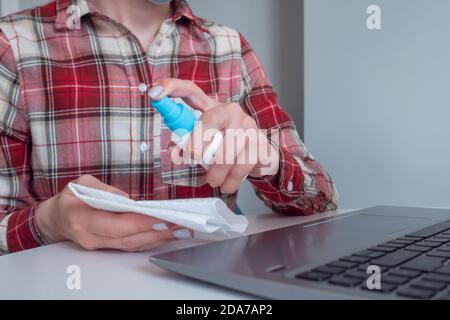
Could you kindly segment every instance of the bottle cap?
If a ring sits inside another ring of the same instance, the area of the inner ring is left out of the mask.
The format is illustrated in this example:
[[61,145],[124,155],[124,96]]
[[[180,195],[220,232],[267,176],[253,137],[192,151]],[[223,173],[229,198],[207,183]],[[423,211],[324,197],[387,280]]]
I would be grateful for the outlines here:
[[164,122],[169,129],[181,137],[192,132],[196,124],[197,119],[193,111],[189,109],[183,104],[173,102],[169,97],[165,97],[160,100],[152,100],[151,105],[160,113],[164,120]]

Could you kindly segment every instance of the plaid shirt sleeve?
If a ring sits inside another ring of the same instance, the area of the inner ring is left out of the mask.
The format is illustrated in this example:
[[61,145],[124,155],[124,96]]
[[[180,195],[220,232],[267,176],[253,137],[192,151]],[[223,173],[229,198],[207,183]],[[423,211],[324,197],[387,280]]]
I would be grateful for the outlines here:
[[257,122],[259,128],[268,130],[268,138],[280,153],[280,170],[275,176],[269,176],[258,179],[249,178],[259,196],[267,205],[277,212],[292,215],[307,215],[337,209],[338,195],[333,180],[324,169],[310,154],[300,139],[298,133],[292,120],[286,112],[278,104],[276,94],[270,83],[266,74],[257,57],[245,38],[241,34],[242,62],[242,69],[244,84],[244,92],[241,104],[244,108]]
[[30,177],[29,151],[29,131],[24,108],[21,104],[19,79],[14,56],[10,46],[4,34],[0,32],[0,253],[14,252],[39,246],[40,242],[34,222],[34,213],[37,205],[27,190]]

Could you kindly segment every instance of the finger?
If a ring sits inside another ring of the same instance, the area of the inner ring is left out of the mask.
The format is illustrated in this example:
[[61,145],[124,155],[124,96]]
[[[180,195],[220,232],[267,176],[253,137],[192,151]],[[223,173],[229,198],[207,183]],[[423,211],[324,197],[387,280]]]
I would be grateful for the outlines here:
[[[232,113],[227,111],[229,110],[224,107],[220,106],[209,111],[202,116],[196,125],[185,148],[185,151],[190,158],[199,161],[203,160],[204,151],[208,150],[208,146],[213,142],[215,136],[218,132],[222,132],[222,136],[226,129],[232,128],[237,125],[234,123],[237,122],[233,117]],[[221,147],[224,143],[223,138],[220,145]],[[218,150],[220,150],[219,146]]]
[[[215,129],[210,129],[206,131],[203,130],[203,123],[199,122],[194,129],[194,130],[184,148],[184,157],[195,160],[201,162],[204,158],[206,152],[214,152],[214,155],[210,155],[214,159],[216,155],[222,148],[223,142],[223,134],[219,130]],[[219,139],[215,139],[217,134],[220,134]],[[217,149],[215,150],[209,150],[210,147]]]
[[[145,232],[121,238],[113,239],[108,240],[107,245],[110,248],[116,249],[124,251],[137,251],[148,250],[167,242],[170,241],[176,240],[174,233],[175,230],[169,230],[161,232]],[[185,228],[180,230],[186,230]]]
[[176,79],[171,78],[159,81],[157,85],[151,89],[149,94],[151,98],[155,100],[159,100],[166,96],[178,97],[183,98],[186,103],[193,108],[204,112],[209,109],[214,107],[220,103],[209,97],[194,83],[190,81],[186,80]]
[[[105,191],[121,195],[126,197],[129,198],[129,194],[124,191],[112,186],[105,184],[98,179],[93,176],[89,175],[84,175],[73,181],[71,182],[78,184],[88,187]],[[71,195],[73,195],[67,187],[66,187],[64,191]]]
[[252,139],[249,135],[248,137],[245,130],[227,129],[223,139],[223,143],[219,147],[219,149],[216,155],[217,162],[218,164],[222,163],[236,165],[238,157],[244,150],[250,141],[247,140]]
[[174,240],[173,236],[172,231],[158,232],[151,231],[132,235],[125,237],[115,239],[111,239],[106,242],[105,245],[110,248],[125,251],[139,251],[140,248],[145,247],[150,249],[169,241]]
[[110,239],[86,232],[83,232],[85,233],[79,235],[75,238],[72,239],[73,242],[82,248],[89,251],[106,248],[105,247],[105,243]]
[[114,249],[124,251],[134,252],[146,250],[149,250],[173,239],[168,238],[167,240],[158,240],[163,237],[156,236],[161,232],[150,231],[122,238],[114,239],[103,237],[91,234],[82,235],[84,236],[80,239],[72,240],[82,248],[86,250],[91,251],[101,249]]
[[182,157],[183,151],[183,150],[180,146],[176,145],[174,145],[170,150],[170,154],[172,159],[175,158]]
[[222,186],[224,184],[227,177],[229,173],[233,167],[232,165],[223,165],[225,164],[219,165],[215,164],[211,166],[210,166],[208,170],[206,180],[209,185],[214,188]]
[[201,162],[203,155],[203,150],[207,150],[206,146],[210,144],[215,134],[219,131],[225,131],[229,129],[234,129],[239,132],[242,132],[245,137],[247,130],[257,130],[256,122],[244,113],[240,105],[235,103],[230,103],[217,106],[204,114],[197,123],[187,144],[186,151],[191,158]]
[[195,164],[192,160],[188,153],[183,150],[180,146],[176,145],[171,148],[169,152],[173,164],[175,165],[179,165],[184,164],[193,165]]
[[258,139],[256,133],[251,129],[227,129],[221,132],[216,129],[209,129],[203,132],[203,137],[200,137],[201,126],[200,125],[190,138],[186,147],[186,153],[193,159],[200,161],[203,159],[203,162],[210,166],[214,163],[232,165],[236,163],[237,156],[244,150],[249,141]]
[[212,141],[206,149],[203,155],[203,163],[208,166],[212,165],[215,161],[217,153],[219,149],[223,143],[223,136],[222,132],[216,132]]
[[[243,134],[243,140],[246,140],[247,130],[255,130],[253,135],[257,135],[257,126],[255,121],[244,113],[239,104],[233,103],[220,105],[214,108],[205,113],[198,122],[193,131],[185,147],[185,151],[186,157],[200,162],[204,156],[204,150],[208,150],[207,146],[211,144],[217,132],[224,131],[228,129],[238,129],[235,134]],[[240,140],[238,136],[238,141],[241,145],[237,150],[242,150],[242,144]]]
[[257,156],[258,160],[257,164],[250,174],[253,177],[270,176],[275,175],[279,171],[280,161],[280,153],[279,149],[275,144],[271,143],[269,139],[261,132],[258,139],[257,152]]
[[175,226],[174,225],[156,218],[134,213],[114,213],[98,210],[94,210],[88,219],[90,220],[86,224],[87,230],[92,233],[101,236],[113,238],[118,238],[134,234],[156,230],[157,231],[167,230]]
[[245,150],[239,154],[237,161],[238,164],[234,166],[229,172],[224,182],[220,187],[222,192],[232,194],[236,192],[239,188],[243,182],[248,176],[255,166],[255,164],[248,163],[247,154]]
[[[207,175],[207,182],[213,187],[218,187],[223,185],[227,177],[231,171],[238,163],[238,156],[243,152],[245,148],[248,140],[244,137],[239,137],[235,136],[233,132],[227,129],[225,137],[222,142],[216,154],[215,161],[213,165],[209,169]],[[241,158],[242,163],[245,163],[245,157]]]

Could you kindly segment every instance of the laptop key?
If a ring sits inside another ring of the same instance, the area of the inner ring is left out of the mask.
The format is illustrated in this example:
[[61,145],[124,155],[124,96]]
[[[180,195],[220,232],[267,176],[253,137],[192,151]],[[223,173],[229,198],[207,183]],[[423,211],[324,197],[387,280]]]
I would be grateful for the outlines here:
[[421,253],[427,252],[433,249],[434,248],[421,246],[412,245],[404,248],[404,249],[408,251],[423,252]]
[[354,254],[354,256],[359,256],[363,257],[372,258],[370,259],[378,258],[385,255],[387,253],[376,251],[364,250],[366,251],[361,251],[357,253]]
[[441,274],[450,275],[450,265],[446,265],[444,266],[443,266],[435,271],[435,273]]
[[449,228],[450,230],[450,221],[445,221],[447,222],[440,223],[423,229],[413,233],[406,235],[409,236],[423,238],[427,238],[435,235],[439,233],[446,232]]
[[441,245],[440,243],[432,242],[424,240],[425,241],[416,242],[415,245],[418,246],[428,247],[435,248],[440,246]]
[[329,283],[340,286],[350,287],[354,287],[358,285],[362,282],[362,279],[358,278],[350,277],[337,276],[330,279]]
[[409,278],[410,279],[418,277],[421,273],[422,272],[418,271],[403,269],[395,269],[397,270],[393,270],[387,275],[392,275]]
[[393,284],[385,283],[381,283],[381,288],[379,289],[370,289],[365,285],[362,286],[361,289],[375,293],[389,293],[397,289],[397,286]]
[[312,270],[312,272],[317,272],[326,273],[334,275],[342,273],[346,270],[345,269],[336,267],[328,266],[324,266]]
[[[373,264],[369,263],[365,263],[367,264],[363,264],[357,267],[357,270],[360,271],[367,272],[368,267]],[[382,273],[387,271],[388,270],[390,269],[384,266],[379,266]]]
[[346,277],[352,277],[362,279],[368,279],[368,278],[370,275],[363,271],[355,270],[349,270],[343,274]]
[[438,300],[450,300],[450,294],[446,294],[438,298]]
[[405,247],[406,245],[406,244],[390,242],[385,242],[387,243],[383,243],[382,246],[396,248],[394,249],[399,249]]
[[440,233],[442,234],[438,234],[433,237],[435,238],[444,239],[448,239],[450,242],[450,234],[446,234]]
[[433,297],[435,293],[434,291],[425,289],[415,288],[409,287],[407,288],[401,289],[401,290],[397,292],[397,295],[404,297],[415,299],[429,299]]
[[436,242],[442,244],[446,243],[450,241],[450,239],[446,239],[440,238],[437,236],[434,237],[426,239],[426,241],[431,242]]
[[418,241],[422,240],[422,237],[417,237],[409,235],[407,235],[405,236],[397,239],[399,239],[399,240],[403,239],[410,240]]
[[407,262],[401,266],[401,268],[408,269],[409,269],[426,272],[431,272],[437,269],[443,265],[444,259],[436,257],[422,256]]
[[327,265],[327,266],[331,266],[340,268],[349,269],[356,267],[359,264],[355,262],[341,261],[335,261],[328,264]]
[[397,285],[388,283],[384,283],[382,282],[381,284],[381,288],[378,290],[376,289],[375,291],[380,291],[384,293],[388,293],[394,291],[397,287]]
[[412,244],[417,240],[409,239],[401,238],[399,239],[394,240],[387,242],[390,243],[396,243],[408,245]]
[[387,267],[394,267],[398,266],[403,263],[416,257],[420,255],[420,253],[411,251],[399,250],[396,251],[388,254],[372,261],[372,264],[377,265],[379,265]]
[[374,251],[378,251],[388,253],[394,252],[397,249],[395,248],[383,246],[379,245],[381,246],[372,247],[374,248],[369,248],[369,250]]
[[450,251],[442,251],[436,250],[438,251],[434,251],[427,254],[427,256],[436,257],[444,258],[449,259],[450,257]]
[[304,280],[307,280],[321,282],[326,280],[331,277],[331,275],[326,273],[314,272],[306,272],[296,275],[296,279],[297,278]]
[[410,279],[408,278],[391,275],[388,275],[381,278],[382,283],[386,283],[398,285],[403,285],[407,283]]
[[342,258],[339,260],[342,261],[355,262],[359,264],[361,263],[365,263],[371,260],[369,259],[371,258],[356,256],[350,256]]
[[421,280],[411,284],[411,287],[425,289],[436,291],[439,291],[445,288],[446,287],[446,283],[444,283],[434,282],[430,281]]
[[432,281],[449,284],[450,282],[450,275],[446,275],[434,273],[430,273],[432,274],[428,274],[424,275],[423,280]]

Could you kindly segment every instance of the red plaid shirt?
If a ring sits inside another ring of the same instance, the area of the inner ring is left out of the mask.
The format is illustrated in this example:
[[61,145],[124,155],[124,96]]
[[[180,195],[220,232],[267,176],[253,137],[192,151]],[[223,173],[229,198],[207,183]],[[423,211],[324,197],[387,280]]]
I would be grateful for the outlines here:
[[[245,112],[254,118],[261,129],[278,129],[280,133],[280,169],[277,175],[260,179],[249,179],[261,198],[276,211],[288,214],[307,214],[336,209],[338,196],[331,178],[307,151],[298,136],[292,120],[277,103],[277,98],[257,57],[244,38],[237,31],[197,18],[183,0],[174,2],[174,15],[163,23],[157,36],[148,49],[144,50],[135,36],[121,24],[91,10],[85,0],[59,0],[49,4],[2,18],[0,24],[0,251],[13,252],[38,246],[41,242],[34,220],[34,211],[38,204],[56,195],[71,181],[85,174],[93,175],[102,181],[128,192],[135,199],[166,199],[200,197],[221,197],[233,209],[236,202],[236,195],[226,195],[204,183],[205,170],[200,167],[174,166],[167,151],[170,140],[170,132],[161,122],[161,117],[149,106],[148,89],[162,78],[179,78],[193,81],[209,95],[223,102],[239,102]],[[70,3],[77,4],[82,16],[79,29],[65,27]]]

